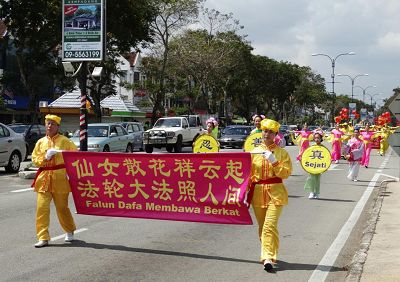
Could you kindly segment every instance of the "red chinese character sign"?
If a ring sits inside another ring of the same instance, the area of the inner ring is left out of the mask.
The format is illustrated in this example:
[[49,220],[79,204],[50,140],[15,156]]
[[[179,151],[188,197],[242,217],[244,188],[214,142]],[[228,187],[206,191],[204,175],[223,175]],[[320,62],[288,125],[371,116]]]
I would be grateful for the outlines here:
[[251,166],[251,158],[249,153],[175,154],[140,154],[77,152],[70,152],[64,151],[63,156],[76,208],[78,213],[91,215],[125,217],[228,224],[253,224],[245,202],[246,192]]

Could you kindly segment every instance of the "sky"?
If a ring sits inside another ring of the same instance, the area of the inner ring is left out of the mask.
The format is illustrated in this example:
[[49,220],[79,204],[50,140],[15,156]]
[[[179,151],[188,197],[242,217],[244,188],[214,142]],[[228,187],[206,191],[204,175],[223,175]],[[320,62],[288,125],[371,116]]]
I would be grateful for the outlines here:
[[[341,55],[335,61],[335,74],[346,74],[353,78],[361,73],[369,76],[359,76],[354,79],[354,86],[353,90],[354,98],[363,100],[363,87],[365,91],[365,102],[369,104],[371,100],[368,94],[373,96],[373,101],[379,105],[383,105],[383,100],[392,96],[394,88],[400,87],[400,0],[255,0],[206,0],[205,6],[225,14],[231,13],[245,28],[240,32],[246,35],[252,46],[254,54],[266,56],[275,60],[288,62],[302,66],[310,66],[313,71],[325,78],[327,91],[332,92],[331,74],[332,70],[332,62],[330,58],[325,56],[311,56],[311,54],[320,53],[328,55],[333,59],[340,54],[354,51],[355,55]],[[335,76],[335,93],[339,95],[343,94],[351,97],[352,89],[351,78],[344,76]]]

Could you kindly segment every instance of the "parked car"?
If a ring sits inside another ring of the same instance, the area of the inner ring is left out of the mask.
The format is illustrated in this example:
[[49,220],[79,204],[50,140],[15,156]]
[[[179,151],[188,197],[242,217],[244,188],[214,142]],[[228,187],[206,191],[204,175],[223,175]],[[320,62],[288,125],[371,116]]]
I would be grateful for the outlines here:
[[0,166],[5,168],[6,172],[12,172],[14,173],[19,171],[20,166],[21,162],[25,159],[26,155],[26,144],[23,135],[15,132],[10,128],[4,124],[0,123]]
[[239,148],[243,148],[244,143],[246,139],[251,132],[252,127],[251,126],[239,125],[232,125],[225,127],[221,132],[221,136],[218,140],[220,144],[220,148],[228,147]]
[[127,130],[127,131],[130,136],[132,143],[133,148],[131,149],[139,149],[137,150],[142,151],[144,150],[143,141],[143,133],[144,131],[143,124],[139,122],[124,122],[120,124]]
[[[132,143],[131,138],[121,124],[111,123],[94,123],[92,124],[88,124],[88,151],[95,152],[132,152],[133,147]],[[79,136],[80,132],[78,129],[70,139],[79,149],[80,145],[80,141]]]
[[40,124],[22,124],[18,123],[16,124],[12,124],[8,125],[9,127],[17,133],[19,133],[23,135],[27,146],[27,156],[31,154],[35,146],[35,145],[38,140],[46,135],[46,129],[44,125]]

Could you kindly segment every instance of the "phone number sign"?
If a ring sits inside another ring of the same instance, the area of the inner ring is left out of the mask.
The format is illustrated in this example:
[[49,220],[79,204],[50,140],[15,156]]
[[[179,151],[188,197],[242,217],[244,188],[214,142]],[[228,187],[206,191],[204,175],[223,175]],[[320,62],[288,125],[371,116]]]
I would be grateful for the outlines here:
[[62,52],[62,57],[63,61],[99,61],[103,59],[104,47],[104,20],[103,0],[63,0],[63,17]]

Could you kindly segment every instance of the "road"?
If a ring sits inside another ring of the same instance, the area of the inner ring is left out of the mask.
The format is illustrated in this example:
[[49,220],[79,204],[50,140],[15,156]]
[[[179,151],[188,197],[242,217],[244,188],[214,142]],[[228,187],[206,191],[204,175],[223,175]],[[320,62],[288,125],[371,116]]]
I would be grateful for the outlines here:
[[[376,150],[372,152],[371,165],[368,169],[361,168],[358,182],[351,182],[346,179],[347,165],[345,161],[331,167],[321,178],[321,200],[309,200],[303,188],[307,175],[297,163],[293,162],[294,170],[292,176],[285,182],[289,192],[289,205],[284,208],[280,223],[280,238],[279,269],[274,273],[266,273],[259,262],[259,241],[257,237],[257,225],[242,226],[136,219],[74,215],[78,229],[74,243],[65,243],[53,206],[50,233],[52,237],[51,246],[37,250],[32,246],[36,242],[34,221],[35,205],[35,195],[29,188],[31,182],[0,170],[0,223],[1,227],[0,256],[0,281],[217,281],[344,281],[347,267],[359,245],[360,238],[377,192],[374,186],[391,175],[398,177],[399,165],[398,156],[394,154],[384,157],[377,155]],[[294,161],[298,147],[288,145],[287,149]],[[75,209],[71,197],[71,210]]]

